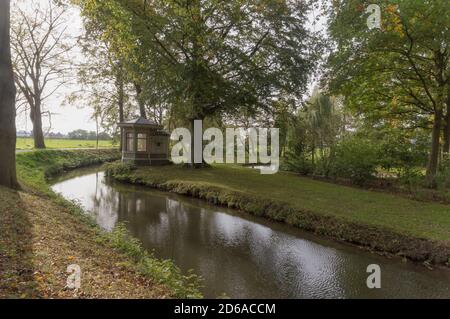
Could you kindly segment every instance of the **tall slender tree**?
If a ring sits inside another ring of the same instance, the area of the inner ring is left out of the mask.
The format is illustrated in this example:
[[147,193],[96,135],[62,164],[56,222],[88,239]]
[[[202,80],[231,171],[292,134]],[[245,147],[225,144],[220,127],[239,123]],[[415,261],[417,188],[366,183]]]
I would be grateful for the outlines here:
[[33,127],[33,135],[35,148],[45,148],[42,117],[44,113],[44,104],[47,99],[60,89],[63,85],[67,84],[71,76],[71,62],[68,55],[74,44],[70,41],[66,31],[68,26],[66,20],[68,13],[68,7],[62,4],[54,3],[50,0],[46,3],[37,1],[16,1],[13,7],[14,16],[12,21],[11,44],[14,55],[13,63],[15,74],[15,80],[19,91],[27,102]]
[[93,110],[93,118],[101,120],[100,126],[115,136],[117,122],[123,122],[133,113],[135,106],[134,100],[131,93],[134,89],[127,78],[122,61],[116,59],[116,58],[106,44],[102,42],[98,43],[93,32],[88,31],[85,36],[79,40],[85,59],[78,67],[77,79],[81,89],[70,96],[71,101],[79,100],[83,105],[89,105]]
[[15,108],[15,95],[16,93],[11,59],[10,40],[10,0],[2,0],[0,3],[0,185],[6,186],[15,189],[18,185],[16,175],[15,150],[16,143]]

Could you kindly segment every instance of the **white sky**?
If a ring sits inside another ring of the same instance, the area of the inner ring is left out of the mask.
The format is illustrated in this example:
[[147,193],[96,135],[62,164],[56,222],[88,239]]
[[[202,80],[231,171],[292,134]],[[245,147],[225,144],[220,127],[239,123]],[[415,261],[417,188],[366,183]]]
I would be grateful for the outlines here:
[[[92,111],[88,105],[82,105],[82,101],[77,101],[72,104],[65,103],[65,96],[78,89],[78,85],[68,85],[62,88],[55,94],[44,102],[44,111],[49,110],[52,114],[52,119],[51,132],[60,132],[65,134],[77,129],[82,129],[91,131],[95,131],[95,121],[91,119]],[[70,10],[69,26],[66,32],[69,36],[75,37],[79,35],[83,32],[83,25],[79,10],[76,7]],[[32,131],[32,124],[28,117],[28,113],[19,113],[16,121],[17,131],[21,130]],[[316,31],[324,29],[325,21],[322,19],[314,24],[308,22],[308,27]],[[44,131],[47,131],[50,125],[49,119],[44,116],[43,121]],[[78,63],[82,58],[81,53],[75,50],[73,54]],[[311,22],[319,12],[314,12],[310,17]],[[309,86],[310,92],[316,84],[311,82]],[[34,1],[40,1],[44,4],[48,4],[48,0],[31,0]]]

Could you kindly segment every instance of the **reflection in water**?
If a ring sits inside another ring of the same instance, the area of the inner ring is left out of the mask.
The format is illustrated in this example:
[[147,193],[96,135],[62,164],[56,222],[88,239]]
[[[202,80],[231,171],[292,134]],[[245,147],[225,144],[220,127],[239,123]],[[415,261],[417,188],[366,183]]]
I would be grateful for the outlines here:
[[[248,216],[243,216],[232,211],[207,205],[196,200],[114,183],[105,179],[102,172],[91,173],[54,184],[53,189],[70,199],[76,199],[93,215],[100,226],[110,231],[117,222],[127,221],[127,227],[133,235],[141,240],[144,246],[158,257],[172,259],[184,272],[192,268],[205,279],[204,293],[208,297],[216,297],[224,293],[232,297],[243,298],[329,298],[450,297],[450,273],[443,271],[430,272],[421,268],[372,255],[353,248],[316,238],[291,227]],[[366,287],[367,265],[376,263],[382,266],[382,290],[370,290]]]

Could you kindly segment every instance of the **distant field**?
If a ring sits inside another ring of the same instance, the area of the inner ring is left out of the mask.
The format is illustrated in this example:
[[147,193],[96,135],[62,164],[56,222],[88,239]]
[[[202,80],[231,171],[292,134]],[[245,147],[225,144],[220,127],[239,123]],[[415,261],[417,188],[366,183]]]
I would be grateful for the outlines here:
[[[59,139],[45,139],[46,147],[50,149],[65,148],[96,148],[96,140],[81,140]],[[16,149],[21,150],[33,149],[34,147],[33,138],[17,138]],[[112,148],[118,145],[113,145],[112,141],[99,141],[99,148]]]

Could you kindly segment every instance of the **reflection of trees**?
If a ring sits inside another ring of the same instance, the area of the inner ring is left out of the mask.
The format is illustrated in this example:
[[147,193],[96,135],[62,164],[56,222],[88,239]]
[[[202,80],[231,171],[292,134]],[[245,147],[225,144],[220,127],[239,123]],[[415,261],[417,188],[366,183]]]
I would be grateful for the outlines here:
[[91,197],[92,213],[98,224],[103,228],[107,230],[112,230],[116,224],[118,220],[118,193],[110,186],[103,182],[104,174],[97,172],[95,175],[95,193]]
[[[264,291],[277,291],[276,287],[272,287],[272,281],[257,277],[262,274],[257,264],[266,266],[272,260],[270,251],[257,249],[262,241],[268,241],[266,237],[261,238],[261,230],[255,230],[250,223],[232,216],[212,212],[206,209],[184,203],[176,199],[150,195],[146,193],[121,193],[120,200],[120,220],[127,220],[132,233],[141,240],[147,249],[155,249],[159,257],[174,259],[179,267],[185,270],[194,269],[198,272],[209,282],[208,286],[212,289],[211,296],[217,295],[225,291],[232,292],[239,290],[239,296],[252,296],[252,292],[246,289],[254,285],[256,279],[265,287],[260,296],[264,296]],[[275,270],[269,268],[268,272],[272,275]]]

